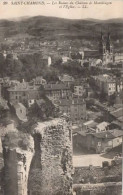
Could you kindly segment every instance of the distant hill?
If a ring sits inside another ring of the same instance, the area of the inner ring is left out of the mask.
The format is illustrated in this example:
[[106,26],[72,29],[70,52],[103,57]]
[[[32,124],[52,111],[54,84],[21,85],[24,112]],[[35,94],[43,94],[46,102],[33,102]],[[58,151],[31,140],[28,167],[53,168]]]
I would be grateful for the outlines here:
[[59,18],[51,17],[39,16],[35,16],[37,17],[24,17],[15,19],[7,20],[0,20],[0,38],[2,39],[5,37],[17,36],[20,34],[34,36],[40,37],[43,39],[62,39],[60,38],[69,39],[92,39],[98,37],[99,37],[101,30],[104,32],[110,31],[112,36],[115,40],[119,39],[123,39],[123,20],[122,18],[106,20],[100,20],[88,18],[89,19],[80,20],[82,19],[76,20]]
[[86,20],[95,22],[104,23],[123,23],[123,18],[114,18],[106,20],[102,20],[90,18],[87,18]]

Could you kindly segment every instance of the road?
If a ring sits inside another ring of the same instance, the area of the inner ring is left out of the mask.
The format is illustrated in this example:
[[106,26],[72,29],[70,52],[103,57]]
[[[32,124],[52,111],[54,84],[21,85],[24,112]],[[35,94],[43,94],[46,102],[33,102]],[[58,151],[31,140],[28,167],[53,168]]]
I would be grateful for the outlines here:
[[105,158],[101,156],[99,155],[101,154],[91,154],[87,155],[83,155],[73,156],[73,166],[76,167],[80,167],[92,165],[95,166],[102,166],[102,162],[105,161],[109,161],[110,163],[112,159]]

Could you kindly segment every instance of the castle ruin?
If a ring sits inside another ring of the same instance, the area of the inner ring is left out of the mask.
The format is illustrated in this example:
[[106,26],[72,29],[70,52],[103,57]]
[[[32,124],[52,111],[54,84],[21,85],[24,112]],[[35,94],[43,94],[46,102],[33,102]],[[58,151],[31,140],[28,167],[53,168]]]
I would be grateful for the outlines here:
[[72,195],[72,138],[70,125],[64,117],[59,119],[54,119],[49,121],[38,123],[36,127],[33,132],[32,136],[28,134],[17,132],[19,133],[9,133],[4,137],[2,142],[3,146],[4,170],[4,195]]

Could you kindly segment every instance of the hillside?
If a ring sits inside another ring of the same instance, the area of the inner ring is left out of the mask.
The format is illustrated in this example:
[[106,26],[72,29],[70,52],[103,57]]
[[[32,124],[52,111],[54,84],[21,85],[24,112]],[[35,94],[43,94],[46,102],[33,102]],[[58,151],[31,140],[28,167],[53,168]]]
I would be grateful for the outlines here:
[[15,38],[21,35],[22,37],[33,36],[39,37],[42,39],[52,40],[55,39],[59,40],[60,39],[77,39],[82,40],[83,38],[86,39],[96,39],[100,34],[101,30],[104,32],[110,31],[114,40],[121,39],[123,40],[123,18],[106,20],[105,21],[101,20],[90,19],[80,20],[74,20],[57,18],[53,17],[37,16],[35,17],[29,17],[21,18],[16,20],[14,19],[10,21],[11,20],[0,20],[0,38],[1,40],[6,37],[15,37]]

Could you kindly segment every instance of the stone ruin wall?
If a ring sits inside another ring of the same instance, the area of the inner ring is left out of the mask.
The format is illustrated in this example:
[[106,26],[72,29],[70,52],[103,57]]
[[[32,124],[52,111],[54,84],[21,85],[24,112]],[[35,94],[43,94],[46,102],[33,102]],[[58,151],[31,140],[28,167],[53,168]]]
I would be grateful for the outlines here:
[[[34,170],[32,173],[33,176],[36,167],[37,167],[40,172],[40,184],[39,189],[35,189],[35,185],[33,189],[33,186],[34,182],[28,182],[32,184],[29,188],[31,193],[29,194],[33,195],[33,193],[37,192],[37,194],[44,195],[71,195],[72,193],[72,140],[72,135],[70,126],[66,121],[65,119],[56,120],[49,122],[45,122],[42,127],[42,123],[39,123],[35,131],[34,132],[34,138],[36,145],[35,150],[39,154],[41,151],[41,155],[36,155],[35,158],[36,163],[34,162],[32,166],[32,170]],[[38,162],[38,166],[34,165]]]
[[33,139],[30,135],[29,141],[30,141],[32,145],[32,150],[23,150],[18,147],[14,148],[9,148],[11,147],[5,145],[4,142],[6,138],[4,138],[3,143],[4,170],[4,195],[64,195],[72,195],[72,137],[70,125],[64,118],[59,119],[55,119],[47,122],[39,123],[33,133]]
[[[28,177],[30,166],[31,161],[33,156],[33,150],[24,150],[17,147],[18,148],[9,147],[5,144],[7,140],[8,141],[9,141],[6,135],[2,143],[3,147],[4,168],[3,175],[3,187],[4,195],[27,195],[28,193],[27,187],[28,181]],[[31,136],[29,136],[29,140],[31,143],[33,148],[33,144],[33,140]]]

